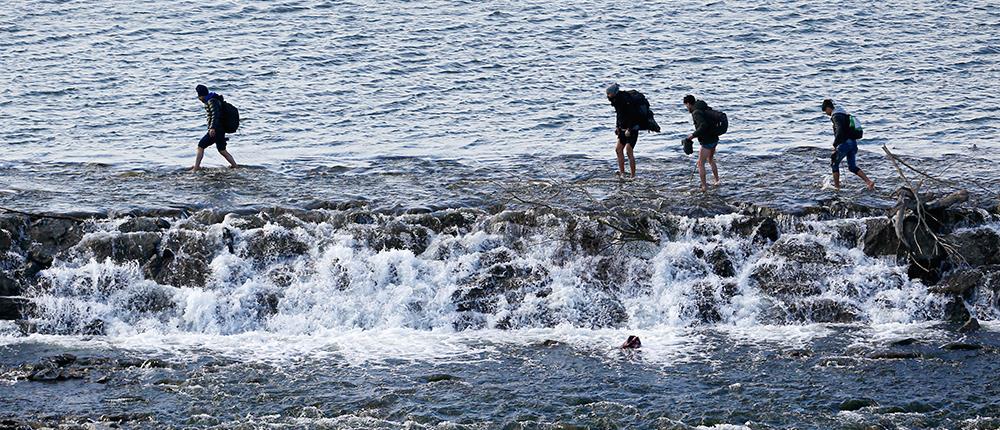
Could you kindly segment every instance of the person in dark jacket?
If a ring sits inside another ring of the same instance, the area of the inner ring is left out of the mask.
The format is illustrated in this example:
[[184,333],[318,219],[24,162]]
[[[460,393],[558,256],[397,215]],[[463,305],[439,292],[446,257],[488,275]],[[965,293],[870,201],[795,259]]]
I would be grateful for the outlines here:
[[226,150],[228,138],[225,135],[225,131],[221,125],[222,109],[222,97],[213,92],[209,92],[207,88],[203,85],[196,85],[196,91],[199,99],[204,105],[207,115],[207,121],[208,131],[198,144],[195,163],[191,170],[198,171],[201,167],[200,165],[203,158],[205,149],[214,144],[219,152],[230,164],[230,168],[236,168],[238,166],[231,154]]
[[714,185],[718,186],[720,182],[718,170],[714,157],[719,138],[715,130],[715,125],[710,108],[705,101],[696,99],[693,95],[686,95],[682,101],[691,115],[696,130],[685,139],[690,142],[697,138],[700,145],[699,157],[697,163],[697,167],[701,182],[701,188],[703,192],[707,191],[706,172],[704,164],[708,162],[711,166],[714,178]]
[[838,191],[840,187],[840,178],[839,165],[846,158],[849,170],[865,181],[867,189],[872,191],[875,187],[875,183],[867,177],[863,170],[856,166],[856,156],[858,151],[857,140],[852,137],[852,128],[850,124],[850,115],[841,107],[836,107],[831,99],[825,99],[821,106],[824,113],[831,117],[834,133],[833,152],[831,156],[831,165],[833,173],[834,186]]
[[616,115],[615,135],[617,136],[617,142],[616,151],[618,163],[618,176],[624,178],[625,174],[624,165],[624,152],[627,151],[630,169],[630,177],[634,179],[636,172],[636,164],[633,150],[638,138],[640,126],[643,116],[637,102],[633,100],[628,93],[621,91],[618,84],[614,83],[606,89],[607,98],[615,109]]

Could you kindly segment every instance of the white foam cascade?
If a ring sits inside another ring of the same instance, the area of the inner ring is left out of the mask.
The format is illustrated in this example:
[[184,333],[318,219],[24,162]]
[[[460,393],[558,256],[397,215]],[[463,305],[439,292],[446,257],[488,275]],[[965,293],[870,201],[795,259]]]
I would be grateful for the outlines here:
[[600,242],[602,246],[589,248],[581,238],[613,234],[606,227],[586,217],[539,213],[474,214],[467,226],[435,230],[420,226],[419,216],[373,215],[375,223],[338,222],[333,214],[309,221],[290,217],[253,223],[232,214],[219,223],[201,226],[186,220],[173,220],[157,246],[158,255],[170,257],[156,276],[149,271],[150,263],[117,258],[95,259],[93,243],[129,234],[117,231],[123,220],[98,222],[76,247],[40,274],[42,281],[29,292],[36,306],[32,317],[42,332],[76,333],[99,330],[111,335],[185,332],[211,334],[234,334],[258,331],[295,335],[330,330],[471,330],[483,328],[602,327],[642,329],[710,324],[741,326],[818,322],[912,322],[940,318],[946,301],[906,275],[906,269],[891,258],[869,258],[844,230],[864,231],[864,219],[788,222],[776,243],[733,233],[732,225],[744,215],[723,215],[712,218],[669,217],[669,227],[657,223],[658,241]]

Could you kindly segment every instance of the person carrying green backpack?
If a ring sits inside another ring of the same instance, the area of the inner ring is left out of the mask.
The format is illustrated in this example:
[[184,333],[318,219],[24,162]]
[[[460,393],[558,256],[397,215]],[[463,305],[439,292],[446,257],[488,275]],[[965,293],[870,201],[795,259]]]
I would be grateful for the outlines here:
[[835,189],[840,190],[840,178],[839,165],[846,158],[848,169],[865,181],[867,189],[872,191],[875,187],[875,183],[867,177],[863,170],[856,165],[856,156],[858,151],[857,140],[863,138],[863,129],[859,120],[841,107],[835,106],[831,99],[825,99],[821,107],[823,112],[831,118],[835,137],[833,143],[834,149],[831,155],[831,164]]

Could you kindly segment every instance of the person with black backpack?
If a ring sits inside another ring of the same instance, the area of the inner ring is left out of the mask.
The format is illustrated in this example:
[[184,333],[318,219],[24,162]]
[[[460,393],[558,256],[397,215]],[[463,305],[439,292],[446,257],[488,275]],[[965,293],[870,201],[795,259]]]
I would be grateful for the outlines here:
[[714,185],[719,186],[720,182],[718,169],[714,157],[719,140],[719,136],[725,133],[728,128],[728,119],[725,113],[713,109],[703,100],[698,100],[692,95],[686,95],[683,99],[683,103],[691,115],[694,123],[695,131],[682,141],[685,147],[685,153],[692,154],[691,145],[695,138],[699,139],[700,148],[697,166],[701,182],[701,191],[707,192],[706,173],[704,163],[708,162],[711,166],[714,178]]
[[659,132],[660,128],[655,121],[653,113],[645,96],[637,90],[621,91],[619,84],[615,83],[606,88],[606,97],[615,109],[616,115],[615,135],[617,136],[617,142],[616,151],[618,163],[618,177],[625,178],[624,163],[624,151],[627,151],[630,167],[630,177],[635,179],[636,171],[636,164],[633,151],[638,138],[639,130],[646,130]]
[[868,190],[874,190],[876,184],[867,177],[863,170],[856,166],[856,156],[858,151],[857,140],[863,138],[863,130],[859,120],[841,107],[837,107],[831,99],[825,99],[821,107],[823,112],[831,117],[834,133],[833,152],[831,156],[831,163],[834,185],[839,192],[840,184],[839,164],[846,158],[849,170],[865,181]]
[[219,152],[230,164],[230,168],[237,168],[238,166],[231,154],[226,150],[228,139],[225,134],[235,132],[239,122],[238,111],[224,100],[224,96],[208,91],[206,86],[198,84],[196,88],[198,98],[204,105],[207,115],[208,131],[198,144],[195,163],[190,171],[198,171],[206,148],[214,144]]

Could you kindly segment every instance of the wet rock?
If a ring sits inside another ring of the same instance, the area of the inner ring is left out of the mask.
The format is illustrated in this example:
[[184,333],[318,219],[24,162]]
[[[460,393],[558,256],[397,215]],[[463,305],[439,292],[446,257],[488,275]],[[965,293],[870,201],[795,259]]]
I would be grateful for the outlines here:
[[[471,311],[490,314],[496,312],[499,299],[503,296],[508,304],[515,305],[519,304],[527,294],[534,294],[538,296],[544,296],[549,293],[545,287],[548,276],[547,271],[540,267],[533,267],[504,261],[509,258],[509,253],[505,251],[500,251],[484,255],[483,261],[488,268],[472,279],[468,286],[455,291],[452,296],[452,300],[459,312]],[[491,260],[500,260],[495,264],[487,265]]]
[[221,223],[225,220],[226,213],[212,209],[203,209],[191,215],[187,220],[190,221],[207,226]]
[[813,351],[809,349],[794,349],[783,352],[785,356],[791,358],[806,358],[810,357],[814,355]]
[[550,339],[546,339],[540,344],[543,346],[548,347],[552,347],[561,345],[561,342],[554,340]]
[[204,287],[210,271],[209,264],[215,253],[213,248],[214,242],[208,238],[205,234],[190,230],[172,230],[162,240],[162,251],[158,258],[154,258],[144,268],[148,275],[161,284],[183,287],[189,286]]
[[950,321],[956,323],[963,323],[967,321],[972,317],[965,303],[964,299],[960,296],[954,295],[945,306],[944,313],[945,311],[945,318]]
[[939,294],[958,295],[965,296],[976,288],[983,279],[983,272],[977,269],[968,269],[954,272],[946,277],[941,282],[934,286],[929,288],[930,292]]
[[819,272],[783,268],[775,265],[764,264],[754,268],[749,277],[750,282],[764,293],[773,297],[803,297],[817,295],[822,292],[822,286],[823,274]]
[[856,358],[844,356],[835,356],[833,357],[824,357],[819,359],[817,363],[818,366],[829,367],[846,367],[855,365],[858,361]]
[[890,342],[889,345],[894,346],[907,346],[912,345],[918,342],[918,340],[914,338],[903,338],[905,339],[901,339]]
[[780,236],[780,232],[778,224],[773,217],[765,216],[758,216],[756,215],[735,221],[733,225],[734,230],[739,234],[745,237],[750,237],[753,243],[757,244],[777,241]]
[[439,228],[438,232],[445,232],[453,234],[462,234],[470,232],[480,217],[486,215],[482,211],[467,209],[458,209],[439,212],[435,214],[439,221]]
[[134,217],[125,222],[118,227],[119,231],[123,233],[154,232],[158,232],[170,228],[170,222],[162,218],[144,217]]
[[718,287],[716,284],[708,282],[698,282],[692,288],[692,298],[696,307],[695,312],[695,316],[700,322],[713,323],[723,320],[720,312],[720,308],[729,303],[730,299],[735,295],[737,287],[735,283],[727,282]]
[[379,252],[389,250],[409,250],[416,255],[420,255],[426,250],[430,243],[431,235],[431,231],[424,226],[408,225],[398,221],[390,221],[389,223],[374,231],[368,241],[371,248]]
[[801,322],[824,323],[849,323],[857,320],[857,311],[851,304],[826,298],[821,298],[817,299],[809,299],[793,301],[786,303],[787,320]]
[[262,228],[267,225],[269,217],[263,214],[257,214],[253,215],[232,215],[226,220],[234,227],[244,230],[244,231],[249,230]]
[[959,328],[959,333],[970,333],[978,331],[981,327],[980,324],[976,318],[970,318],[963,326]]
[[845,400],[837,407],[842,411],[854,411],[870,407],[875,407],[879,405],[877,401],[869,398],[855,398],[851,399]]
[[249,256],[257,260],[264,261],[269,261],[282,260],[295,257],[306,254],[309,250],[309,246],[298,238],[293,232],[285,229],[276,229],[274,230],[261,230],[248,235],[247,239],[247,252]]
[[21,320],[26,312],[23,312],[30,306],[30,302],[28,299],[19,297],[0,297],[0,320]]
[[968,351],[979,350],[983,348],[982,345],[974,344],[963,342],[959,342],[950,342],[946,344],[941,346],[941,349],[953,351]]
[[865,232],[863,236],[863,250],[865,254],[872,257],[879,256],[883,256],[902,255],[903,248],[896,235],[892,221],[888,218],[874,218],[865,221]]
[[706,260],[712,269],[712,272],[718,276],[724,278],[733,277],[736,273],[733,264],[729,255],[725,250],[720,247],[716,247],[707,254]]
[[863,236],[862,234],[862,230],[856,223],[850,223],[837,226],[836,231],[836,239],[845,246],[852,248],[856,246]]
[[55,356],[49,357],[38,363],[33,365],[24,366],[25,373],[21,376],[25,379],[38,382],[43,382],[60,381],[72,379],[83,379],[86,375],[85,371],[79,368],[70,367],[77,361],[77,357],[71,354],[63,354]]
[[101,261],[109,258],[118,263],[129,261],[136,261],[144,263],[150,260],[157,252],[161,239],[159,233],[143,232],[136,233],[126,233],[110,235],[93,235],[85,237],[79,245],[80,249],[90,253],[96,260]]
[[32,222],[28,228],[28,235],[32,243],[29,249],[29,257],[34,261],[40,263],[44,268],[50,266],[55,255],[64,251],[77,244],[84,235],[81,223],[73,220],[48,218],[43,218]]
[[446,374],[432,374],[420,378],[423,382],[427,383],[431,383],[449,381],[459,381],[463,379],[454,375]]
[[922,357],[918,352],[912,351],[908,351],[888,350],[886,351],[876,351],[871,353],[867,355],[867,358],[875,360],[886,359],[914,359]]
[[973,230],[968,230],[948,235],[945,240],[954,245],[960,254],[970,266],[980,266],[996,264],[1000,264],[1000,235],[990,229],[984,228]]
[[131,312],[142,313],[162,314],[168,311],[176,308],[175,295],[174,291],[166,287],[150,283],[133,286],[126,291],[121,297],[118,306]]

